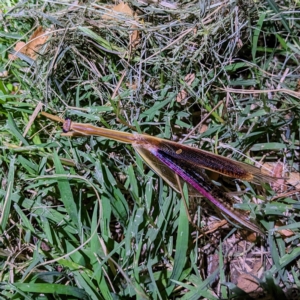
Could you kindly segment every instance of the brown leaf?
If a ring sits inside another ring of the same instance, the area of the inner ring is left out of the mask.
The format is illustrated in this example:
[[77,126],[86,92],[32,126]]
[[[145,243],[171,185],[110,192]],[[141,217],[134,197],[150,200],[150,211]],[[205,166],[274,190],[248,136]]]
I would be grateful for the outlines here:
[[253,242],[257,241],[257,233],[255,232],[251,232],[247,230],[242,230],[241,233],[245,240],[247,240],[249,242]]
[[250,293],[258,290],[259,286],[259,284],[257,280],[256,281],[255,276],[258,276],[258,273],[262,266],[261,262],[259,260],[253,267],[252,271],[247,273],[241,273],[237,280],[237,286],[243,290],[247,293]]
[[[176,98],[176,101],[180,103],[185,99],[187,98],[188,94],[184,89],[182,90],[178,93],[178,94]],[[184,102],[183,104],[185,104]]]
[[[285,237],[289,237],[294,235],[295,234],[292,230],[288,229],[284,229],[280,230],[277,230],[277,231],[281,236]],[[275,224],[275,228],[276,228],[280,227],[284,225],[282,222],[278,221]]]
[[298,172],[291,172],[289,175],[289,177],[287,181],[287,183],[293,186],[297,189],[299,189],[300,187],[300,173]]
[[130,84],[131,83],[126,83],[126,86],[130,88],[132,90],[137,90],[138,86],[138,84],[135,80],[134,82]]
[[113,19],[117,18],[118,13],[125,14],[131,16],[133,16],[133,12],[127,3],[125,3],[121,1],[118,5],[116,5],[111,8],[112,12],[107,14],[105,14],[103,15],[103,19],[110,20],[108,19]]
[[129,14],[127,15],[133,16],[133,14],[132,10],[127,3],[125,3],[121,1],[119,4],[114,7],[113,8],[114,11],[119,12],[125,14]]
[[274,177],[280,177],[282,178],[277,179],[272,185],[273,189],[277,191],[282,191],[286,190],[286,186],[284,185],[285,181],[285,180],[283,177],[282,179],[284,171],[283,168],[284,167],[283,163],[278,162],[274,165],[273,172]]
[[[112,12],[104,14],[102,18],[106,20],[117,19],[118,15],[119,14],[123,14],[134,18],[137,19],[137,15],[135,14],[134,13],[128,4],[121,1],[119,4],[112,7],[111,8]],[[130,40],[130,47],[135,47],[139,44],[140,38],[140,32],[137,30],[133,30],[130,34],[129,36]],[[137,27],[133,25],[130,27],[135,28]]]
[[[21,41],[19,42],[17,42],[14,48],[15,51],[18,52],[24,53],[25,50],[24,50],[26,46],[26,43]],[[9,53],[8,58],[11,60],[15,60],[19,58],[16,55],[10,54]]]
[[3,78],[8,77],[8,71],[4,70],[3,72],[0,72],[0,78]]
[[25,48],[25,54],[31,58],[34,59],[37,57],[39,48],[47,41],[48,37],[47,35],[44,35],[46,31],[44,29],[42,26],[39,26],[34,32],[30,38],[30,41]]
[[[135,48],[139,43],[140,41],[140,32],[138,30],[134,30],[130,35],[130,43],[131,47]],[[134,25],[133,27],[135,27]]]
[[203,123],[198,131],[199,133],[203,133],[207,131],[208,129],[208,125],[204,124]]
[[288,229],[281,229],[283,230],[278,230],[279,233],[284,237],[290,237],[295,235],[295,234],[292,230]]
[[239,277],[238,279],[237,286],[241,289],[245,291],[246,293],[250,293],[255,291],[258,289],[259,285],[255,278],[252,276],[248,274],[244,273],[242,273]]
[[[44,35],[46,31],[45,31],[43,27],[39,26],[34,32],[31,36],[28,43],[25,43],[21,41],[17,43],[14,49],[16,52],[20,52],[24,54],[33,59],[36,59],[38,52],[39,48],[47,41],[48,37],[48,36]],[[14,60],[19,58],[15,55],[10,54],[9,57],[10,60]]]
[[185,80],[186,84],[189,86],[192,84],[195,78],[195,74],[193,73],[186,75]]
[[[264,168],[261,169],[263,174],[269,175],[279,178],[274,181],[273,181],[271,185],[274,190],[279,192],[280,191],[282,192],[287,189],[286,188],[285,182],[286,180],[284,173],[284,164],[280,162],[275,162],[277,163],[264,163],[263,166]],[[266,170],[266,168],[268,169],[270,170]]]
[[[187,102],[183,100],[187,100],[188,96],[188,92],[184,89],[182,89],[178,94],[175,100],[183,105],[187,104],[185,103]],[[192,73],[185,76],[185,81],[186,85],[190,86],[193,82],[195,78],[195,74],[193,73]]]
[[273,175],[276,177],[282,177],[283,169],[283,164],[278,162],[278,163],[275,164],[273,170]]
[[213,255],[209,255],[207,259],[208,261],[207,271],[208,275],[210,275],[214,273],[219,267],[219,255],[217,254],[211,254]]

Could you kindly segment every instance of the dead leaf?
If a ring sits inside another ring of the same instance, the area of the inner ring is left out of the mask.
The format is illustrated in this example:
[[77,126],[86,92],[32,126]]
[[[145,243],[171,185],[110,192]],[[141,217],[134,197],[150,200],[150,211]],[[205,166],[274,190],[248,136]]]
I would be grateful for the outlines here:
[[42,26],[39,26],[35,31],[30,38],[30,42],[27,45],[26,51],[25,54],[31,58],[34,59],[37,57],[39,48],[47,41],[48,37],[47,35],[44,35],[46,31],[45,30]]
[[188,94],[184,89],[182,90],[178,93],[178,94],[176,98],[176,101],[180,103],[185,99],[187,98]]
[[[111,7],[111,12],[103,15],[103,19],[108,20],[117,19],[117,18],[119,14],[123,14],[132,17],[136,20],[137,20],[137,14],[135,14],[128,4],[122,1],[117,5]],[[129,37],[130,41],[130,47],[135,47],[139,44],[140,38],[140,33],[138,30],[134,30],[130,33]],[[133,29],[137,27],[134,25],[131,25],[132,30]]]
[[273,170],[273,175],[276,177],[282,177],[283,171],[283,164],[278,162],[278,163],[275,164]]
[[219,255],[217,254],[211,254],[213,255],[209,255],[207,258],[208,263],[207,270],[208,275],[210,275],[214,273],[219,267]]
[[208,129],[208,125],[204,124],[202,124],[198,131],[200,134],[201,134],[207,131]]
[[262,265],[260,261],[253,266],[253,267],[252,271],[247,273],[241,273],[237,280],[237,285],[239,288],[243,290],[247,293],[249,293],[257,291],[259,288],[259,284],[255,277],[256,276],[258,276],[258,271],[261,269]]
[[279,233],[284,237],[290,237],[295,235],[295,234],[292,230],[286,229],[281,229],[283,230],[278,230]]
[[[140,32],[138,30],[134,30],[130,35],[130,46],[134,48],[139,44],[140,40]],[[133,26],[134,29],[137,26]]]
[[186,84],[189,86],[192,84],[195,78],[195,74],[193,73],[186,75],[185,80]]
[[264,174],[269,175],[278,178],[273,182],[271,184],[272,188],[276,191],[279,192],[283,192],[286,190],[286,186],[287,180],[284,169],[284,164],[280,162],[276,162],[274,163],[265,163],[264,162],[263,167],[261,170],[263,175]]
[[[17,43],[14,49],[16,52],[20,52],[35,60],[38,54],[38,52],[41,46],[47,41],[48,37],[49,36],[45,35],[46,31],[42,26],[39,26],[34,32],[31,36],[28,43],[20,42]],[[10,54],[9,57],[10,60],[14,60],[18,58],[16,57],[18,56]]]
[[237,286],[241,289],[245,291],[246,293],[250,293],[255,291],[258,289],[259,285],[258,283],[253,276],[250,275],[245,273],[242,273],[239,277],[238,279]]
[[131,83],[126,83],[126,86],[130,88],[129,89],[133,90],[137,90],[138,86],[138,84],[135,80],[134,82],[130,84]]
[[4,78],[8,76],[8,71],[4,70],[6,71],[0,72],[0,78]]
[[[292,230],[288,229],[284,229],[280,230],[277,230],[277,231],[281,236],[285,237],[289,237],[294,235],[295,234]],[[280,227],[284,225],[282,222],[278,221],[275,224],[275,228],[276,228]]]
[[273,173],[272,171],[274,177],[280,177],[273,183],[272,184],[272,188],[276,191],[280,191],[282,192],[286,190],[285,180],[286,179],[282,178],[284,173],[283,167],[284,167],[283,163],[278,162],[274,165],[273,169]]
[[133,12],[127,3],[125,3],[121,1],[119,4],[111,8],[112,12],[110,13],[106,13],[103,15],[103,19],[110,20],[108,19],[113,19],[117,18],[118,13],[125,14],[130,16],[133,17]]
[[[185,105],[188,97],[188,92],[184,89],[182,89],[178,94],[175,100],[183,105]],[[193,73],[192,73],[185,76],[185,81],[186,85],[190,86],[193,82],[195,78],[195,74]]]
[[129,14],[127,15],[133,16],[133,14],[132,10],[127,3],[125,3],[121,1],[120,3],[113,8],[114,11],[119,12],[125,14]]
[[289,177],[287,181],[287,183],[293,186],[297,189],[299,189],[300,187],[300,173],[298,172],[291,172],[289,175]]
[[[21,41],[19,42],[17,42],[14,48],[15,51],[18,52],[24,53],[25,50],[24,50],[26,46],[26,43]],[[9,53],[8,58],[11,60],[16,60],[18,57],[16,55],[10,54]]]
[[241,230],[241,234],[245,241],[246,239],[249,242],[255,243],[253,242],[257,241],[257,233],[255,232],[251,232],[247,230]]

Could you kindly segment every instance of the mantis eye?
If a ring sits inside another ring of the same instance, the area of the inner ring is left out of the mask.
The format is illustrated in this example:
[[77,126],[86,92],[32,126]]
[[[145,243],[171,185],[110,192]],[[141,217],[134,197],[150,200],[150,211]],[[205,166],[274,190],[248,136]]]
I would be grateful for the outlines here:
[[66,133],[70,131],[71,127],[71,122],[72,122],[70,118],[66,118],[63,124],[63,127],[62,128],[64,133]]

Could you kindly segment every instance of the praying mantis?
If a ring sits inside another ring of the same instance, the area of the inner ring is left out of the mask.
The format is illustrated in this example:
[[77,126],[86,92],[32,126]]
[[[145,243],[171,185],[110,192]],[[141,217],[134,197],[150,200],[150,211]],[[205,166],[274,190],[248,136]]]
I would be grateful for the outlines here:
[[42,115],[52,120],[63,123],[63,127],[64,135],[71,136],[101,136],[124,143],[131,144],[134,149],[140,156],[148,166],[174,189],[178,192],[180,191],[178,176],[182,181],[187,183],[196,191],[206,198],[212,206],[230,219],[246,228],[259,234],[264,235],[262,229],[255,223],[249,220],[248,215],[244,212],[233,208],[232,203],[232,199],[210,180],[203,170],[208,170],[232,178],[257,183],[274,181],[276,178],[263,174],[259,168],[199,149],[160,138],[138,133],[130,133],[98,127],[89,124],[73,122],[69,119],[64,120],[57,116],[42,112]]

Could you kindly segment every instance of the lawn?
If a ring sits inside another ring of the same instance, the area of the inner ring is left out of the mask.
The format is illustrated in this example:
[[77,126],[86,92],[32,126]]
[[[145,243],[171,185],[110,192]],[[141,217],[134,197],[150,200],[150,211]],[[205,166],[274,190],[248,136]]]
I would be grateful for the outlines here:
[[[133,0],[122,2],[5,0],[0,3],[0,196],[0,299],[7,299],[300,299],[300,257],[299,150],[300,82],[299,1],[163,1]],[[106,137],[87,135],[67,136],[60,123],[46,118],[42,111],[64,119],[122,132],[144,134],[190,146],[261,168],[261,180],[253,183],[202,170],[207,186],[220,191],[234,212],[241,212],[263,232],[254,232],[210,205],[209,201],[189,188],[185,182],[179,182],[177,191],[165,182],[170,170],[161,162],[162,172],[158,176],[132,146]]]

